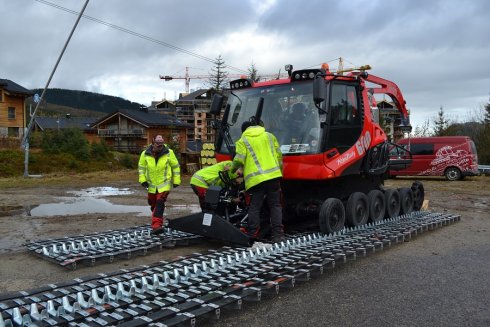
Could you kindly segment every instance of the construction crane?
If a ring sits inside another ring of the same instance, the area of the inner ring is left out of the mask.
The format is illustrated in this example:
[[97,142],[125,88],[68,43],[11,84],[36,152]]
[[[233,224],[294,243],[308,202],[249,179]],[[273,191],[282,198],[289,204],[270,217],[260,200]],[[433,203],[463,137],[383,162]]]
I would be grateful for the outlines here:
[[338,67],[337,71],[335,73],[339,75],[343,75],[343,73],[348,72],[357,71],[361,71],[370,70],[372,66],[368,65],[364,65],[359,67],[345,68],[344,67],[344,58],[340,57],[337,59],[339,60]]
[[[185,81],[185,92],[189,94],[190,86],[190,80],[193,79],[209,79],[213,77],[215,77],[215,75],[189,75],[189,67],[185,67],[185,75],[183,76],[179,76],[159,75],[159,78],[164,80],[166,81],[170,81],[176,79],[184,79]],[[229,74],[225,77],[228,79],[232,79],[245,78],[249,77],[245,74]],[[260,75],[261,78],[266,79],[275,79],[279,78],[281,74],[268,74],[266,75]]]
[[[166,81],[170,81],[176,79],[184,79],[185,81],[185,92],[189,94],[190,86],[190,80],[193,79],[208,79],[213,77],[213,75],[189,75],[189,67],[185,67],[185,75],[183,76],[174,76],[164,75],[166,76],[159,75],[160,79],[162,79]],[[226,78],[240,78],[244,76],[244,74],[236,75],[232,75],[228,74]]]

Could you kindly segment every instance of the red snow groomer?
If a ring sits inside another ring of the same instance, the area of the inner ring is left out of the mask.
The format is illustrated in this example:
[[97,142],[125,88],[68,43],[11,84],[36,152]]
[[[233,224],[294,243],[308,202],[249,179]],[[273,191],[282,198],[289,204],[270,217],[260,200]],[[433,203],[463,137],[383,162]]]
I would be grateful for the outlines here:
[[[396,160],[397,145],[392,144],[378,122],[374,94],[385,94],[390,97],[400,113],[400,129],[405,132],[410,131],[409,116],[402,93],[395,83],[367,73],[369,66],[363,66],[344,75],[340,72],[332,73],[325,64],[319,69],[293,70],[291,65],[286,65],[289,78],[258,82],[246,78],[231,81],[222,120],[215,121],[218,132],[215,146],[217,161],[230,160],[234,157],[234,142],[240,138],[242,122],[249,120],[261,124],[278,139],[283,157],[283,178],[282,182],[284,223],[286,227],[294,222],[314,219],[321,232],[330,233],[342,230],[346,226],[357,226],[421,209],[424,197],[424,189],[421,183],[415,182],[409,187],[397,189],[387,189],[383,186],[389,169],[403,168],[410,163],[410,159]],[[175,219],[175,228],[203,235],[220,238],[225,234],[228,241],[238,239],[237,243],[244,243],[244,235],[236,228],[246,220],[246,215],[234,221],[225,215],[210,211],[204,227],[202,213],[187,221]],[[224,97],[216,94],[211,107],[211,113],[219,117],[222,112]],[[209,221],[209,214],[220,221],[215,229]],[[215,202],[221,197],[216,195]],[[193,228],[181,228],[185,225]]]

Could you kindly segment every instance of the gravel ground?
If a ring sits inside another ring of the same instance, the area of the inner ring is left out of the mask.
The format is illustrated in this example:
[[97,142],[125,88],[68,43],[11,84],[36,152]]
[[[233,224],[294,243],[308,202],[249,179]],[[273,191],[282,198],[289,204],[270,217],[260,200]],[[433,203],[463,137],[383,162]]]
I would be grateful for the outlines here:
[[[330,273],[318,276],[287,291],[281,290],[279,295],[267,297],[261,302],[245,303],[242,311],[224,311],[220,320],[202,321],[200,325],[233,326],[297,326],[301,325],[364,326],[384,325],[409,326],[490,326],[490,197],[490,177],[476,177],[451,183],[441,179],[423,179],[430,210],[438,212],[449,212],[461,215],[462,220],[455,224],[418,236],[413,240],[346,265]],[[2,189],[0,196],[0,293],[27,289],[101,272],[108,272],[174,258],[178,256],[220,247],[220,242],[204,242],[197,245],[153,252],[145,256],[88,267],[81,267],[74,271],[65,269],[31,254],[22,245],[27,242],[147,224],[150,218],[132,213],[97,213],[65,216],[33,217],[27,214],[41,204],[60,202],[61,197],[71,196],[69,192],[92,186],[108,186],[132,190],[132,194],[106,197],[111,203],[146,207],[146,192],[133,180],[127,179],[100,185],[84,184]],[[170,195],[168,205],[175,208],[170,218],[188,213],[197,205],[197,199],[185,183]],[[409,186],[413,180],[401,178],[387,181],[387,187]]]

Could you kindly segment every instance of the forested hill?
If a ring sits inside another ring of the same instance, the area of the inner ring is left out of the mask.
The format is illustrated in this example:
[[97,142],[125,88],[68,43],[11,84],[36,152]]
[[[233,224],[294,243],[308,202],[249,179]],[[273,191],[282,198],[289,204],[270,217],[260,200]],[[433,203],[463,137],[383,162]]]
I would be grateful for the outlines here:
[[[120,109],[133,109],[137,110],[141,108],[141,104],[118,97],[83,91],[52,88],[46,91],[44,98],[47,103],[80,109],[110,113]],[[43,89],[33,89],[31,91],[40,95],[42,94]]]

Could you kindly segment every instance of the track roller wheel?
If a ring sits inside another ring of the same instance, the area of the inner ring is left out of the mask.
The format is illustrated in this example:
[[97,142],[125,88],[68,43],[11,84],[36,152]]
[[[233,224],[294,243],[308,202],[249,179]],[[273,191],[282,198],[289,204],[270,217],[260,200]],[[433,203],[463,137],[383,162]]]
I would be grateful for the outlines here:
[[327,198],[322,204],[320,208],[319,215],[319,224],[321,232],[327,234],[339,231],[344,228],[345,220],[345,209],[342,203],[339,199],[335,198]]
[[348,224],[353,227],[365,224],[367,223],[369,216],[369,206],[368,197],[364,193],[358,192],[353,192],[349,197],[346,207],[346,219]]
[[400,214],[408,214],[412,212],[413,211],[414,203],[414,198],[413,191],[409,188],[400,188],[398,191],[400,195]]
[[424,187],[422,183],[418,181],[414,181],[411,187],[414,195],[414,208],[413,206],[414,211],[419,211],[422,207],[424,199],[425,192],[424,191]]
[[369,220],[372,222],[380,221],[383,220],[385,213],[385,198],[383,194],[380,190],[372,190],[368,193],[369,213]]
[[392,218],[398,216],[400,211],[400,197],[399,192],[395,189],[386,189],[385,192],[385,197],[386,209],[385,218]]

